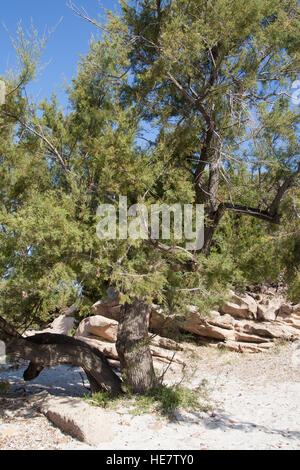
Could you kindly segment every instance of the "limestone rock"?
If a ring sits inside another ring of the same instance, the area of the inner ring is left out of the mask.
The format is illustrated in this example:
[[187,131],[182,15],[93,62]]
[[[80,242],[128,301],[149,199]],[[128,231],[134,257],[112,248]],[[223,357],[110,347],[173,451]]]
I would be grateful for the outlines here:
[[112,342],[116,342],[117,337],[118,325],[118,321],[104,317],[100,315],[95,315],[84,319],[80,324],[75,334],[75,337],[82,336],[87,337],[90,335],[96,336],[106,341]]
[[185,364],[184,360],[183,359],[178,352],[174,352],[157,347],[150,344],[150,349],[152,356],[157,357],[159,357],[165,359],[165,360],[180,364]]
[[257,309],[257,319],[263,321],[275,321],[276,317],[276,310],[274,310],[274,308],[261,305],[259,305]]
[[72,316],[68,315],[61,315],[52,322],[50,327],[53,331],[54,332],[58,334],[68,335],[71,331],[74,325],[74,319]]
[[181,351],[185,348],[182,347],[184,346],[179,343],[171,339],[159,336],[160,335],[152,335],[151,333],[149,334],[150,342],[152,345],[171,350]]
[[291,305],[284,303],[280,306],[279,311],[279,315],[288,315],[292,314],[294,309],[293,308]]
[[197,313],[193,313],[195,314],[190,314],[184,319],[180,325],[181,328],[188,332],[198,335],[202,337],[206,337],[221,340],[230,339],[234,339],[234,334],[232,330],[227,328],[223,328],[209,323],[209,319],[203,318]]
[[117,297],[116,299],[105,302],[100,300],[101,301],[96,302],[92,307],[94,310],[95,315],[99,315],[104,317],[118,321],[119,322],[121,305],[119,304],[119,300]]
[[227,329],[233,329],[234,327],[234,323],[235,321],[233,317],[227,314],[221,315],[219,312],[215,311],[210,311],[210,313],[206,320],[207,320],[207,323]]
[[177,335],[179,327],[179,322],[178,318],[174,315],[167,315],[162,308],[154,304],[152,306],[149,322],[149,327],[150,331],[161,336],[165,337],[169,337],[171,338]]
[[242,324],[242,331],[259,336],[266,338],[271,338],[288,340],[292,340],[296,339],[299,335],[299,331],[291,326],[278,323],[269,323],[265,322],[256,324],[252,322]]
[[225,302],[220,308],[220,312],[224,314],[229,314],[235,318],[252,319],[256,317],[257,309],[257,304],[251,296],[246,294],[242,296],[239,296],[232,291],[229,291],[230,298],[230,302]]
[[300,329],[300,319],[297,315],[293,314],[281,320],[284,322],[297,329]]
[[115,437],[111,426],[103,409],[99,407],[93,407],[79,399],[73,398],[67,396],[61,397],[56,397],[43,393],[39,400],[35,402],[35,406],[56,426],[69,435],[92,446],[98,446],[102,443],[111,442]]
[[248,334],[244,332],[240,332],[236,331],[235,334],[235,340],[239,342],[254,343],[266,343],[266,341],[271,341],[269,340],[268,340],[264,337],[259,336],[251,334]]
[[48,333],[67,335],[70,334],[71,331],[74,325],[74,319],[72,316],[68,315],[61,315],[58,317],[45,329],[37,331],[32,330],[26,331],[22,336],[27,337],[35,335],[35,334]]
[[220,311],[221,313],[230,315],[235,318],[240,318],[245,319],[249,318],[249,312],[248,307],[249,306],[245,305],[242,306],[231,302],[226,303],[220,307]]

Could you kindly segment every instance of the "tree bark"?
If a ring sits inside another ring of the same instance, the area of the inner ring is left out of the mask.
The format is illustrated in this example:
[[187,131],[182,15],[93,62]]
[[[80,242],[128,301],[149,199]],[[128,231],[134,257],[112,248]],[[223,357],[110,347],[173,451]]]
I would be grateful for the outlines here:
[[126,303],[121,307],[118,334],[116,346],[120,360],[121,368],[125,382],[133,393],[143,393],[147,390],[155,385],[156,381],[152,358],[149,346],[148,331],[150,314],[151,308],[140,299],[136,299],[130,304]]
[[77,339],[63,335],[48,333],[37,334],[30,337],[24,338],[15,331],[1,318],[6,323],[5,330],[0,331],[0,339],[5,342],[6,350],[6,354],[21,358],[31,362],[24,374],[24,380],[31,380],[38,376],[44,367],[62,364],[69,364],[82,367],[87,375],[93,393],[102,390],[110,391],[114,395],[122,393],[121,385],[122,385],[121,379],[114,373],[104,355],[96,349]]

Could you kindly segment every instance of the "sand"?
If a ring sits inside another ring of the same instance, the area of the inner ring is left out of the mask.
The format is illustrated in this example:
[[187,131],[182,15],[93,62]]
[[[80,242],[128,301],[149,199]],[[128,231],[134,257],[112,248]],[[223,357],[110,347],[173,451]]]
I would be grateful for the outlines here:
[[277,449],[300,449],[300,363],[295,358],[295,345],[284,345],[266,353],[252,354],[242,354],[220,351],[204,347],[193,347],[188,356],[189,367],[185,371],[185,377],[171,372],[165,376],[168,383],[180,381],[192,389],[205,382],[208,393],[209,412],[176,410],[174,418],[170,419],[153,412],[133,416],[125,405],[120,405],[115,409],[105,409],[108,419],[112,425],[115,437],[110,443],[100,444],[96,447],[91,447],[68,436],[56,428],[32,406],[31,397],[44,389],[55,395],[83,396],[88,394],[86,377],[80,368],[64,366],[44,370],[38,378],[31,382],[24,383],[22,376],[26,364],[17,370],[11,370],[6,366],[6,370],[0,373],[1,380],[8,380],[11,385],[7,394],[0,399],[0,449],[63,449],[154,450]]

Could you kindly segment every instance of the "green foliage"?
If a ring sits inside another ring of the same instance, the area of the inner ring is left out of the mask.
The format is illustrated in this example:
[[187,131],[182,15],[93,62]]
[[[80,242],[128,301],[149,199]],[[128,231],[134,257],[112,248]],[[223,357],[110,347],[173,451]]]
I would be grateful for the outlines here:
[[[299,12],[296,0],[272,0],[162,1],[124,3],[121,17],[110,14],[101,40],[91,39],[89,54],[81,58],[77,73],[69,87],[70,109],[68,113],[61,109],[55,96],[38,104],[28,103],[25,87],[36,75],[46,38],[39,38],[34,28],[27,36],[20,26],[14,43],[19,60],[19,70],[6,76],[6,104],[0,107],[0,312],[21,329],[49,322],[62,308],[77,302],[79,319],[91,313],[91,305],[105,295],[107,288],[112,285],[120,291],[123,304],[137,296],[162,305],[172,313],[185,313],[188,305],[193,304],[204,314],[220,302],[228,287],[269,279],[276,280],[283,274],[290,287],[290,297],[299,302],[299,176],[282,200],[279,208],[282,224],[279,228],[265,220],[226,211],[214,235],[210,254],[185,252],[185,240],[158,240],[175,251],[162,250],[143,240],[101,240],[96,236],[97,206],[127,194],[129,204],[143,203],[150,212],[150,204],[204,203],[208,212],[214,203],[210,189],[212,158],[217,155],[218,166],[217,203],[230,203],[264,212],[269,209],[280,185],[295,172],[299,156],[299,112],[287,93],[299,71]],[[192,254],[197,261],[192,269],[180,268],[189,265]],[[202,169],[201,162],[205,152],[207,161]],[[195,175],[200,168],[199,181],[195,183]],[[206,226],[211,223],[206,213]],[[209,147],[209,131],[213,129]]]
[[179,385],[171,387],[164,385],[160,385],[146,391],[146,393],[139,395],[133,395],[129,394],[125,397],[114,397],[108,392],[103,391],[95,393],[90,397],[86,396],[85,399],[92,404],[96,406],[100,406],[104,408],[116,408],[119,406],[126,406],[131,414],[138,415],[155,411],[165,416],[174,417],[175,410],[182,409],[193,411],[207,411],[212,408],[210,405],[209,390],[206,383],[202,383],[197,389],[193,390],[183,386]]

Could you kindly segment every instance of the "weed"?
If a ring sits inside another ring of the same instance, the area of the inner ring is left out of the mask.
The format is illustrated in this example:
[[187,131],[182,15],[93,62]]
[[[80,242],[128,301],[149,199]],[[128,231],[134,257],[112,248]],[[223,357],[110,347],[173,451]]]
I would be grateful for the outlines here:
[[124,396],[114,397],[108,392],[103,391],[95,393],[90,397],[84,397],[87,401],[96,406],[100,406],[104,408],[114,408],[119,405],[125,405],[129,410],[129,414],[138,415],[149,412],[157,412],[162,415],[170,417],[174,417],[174,412],[179,408],[185,409],[191,411],[207,411],[211,409],[209,402],[209,391],[206,383],[204,381],[197,389],[193,390],[183,386],[179,385],[171,387],[164,385],[159,385],[150,389],[143,394],[135,395],[130,394]]

